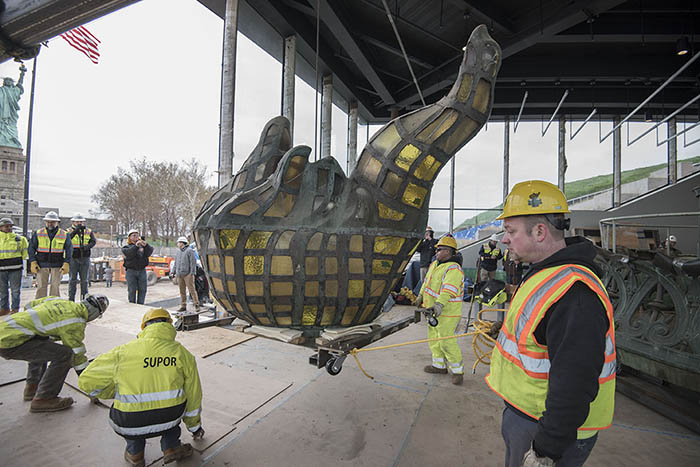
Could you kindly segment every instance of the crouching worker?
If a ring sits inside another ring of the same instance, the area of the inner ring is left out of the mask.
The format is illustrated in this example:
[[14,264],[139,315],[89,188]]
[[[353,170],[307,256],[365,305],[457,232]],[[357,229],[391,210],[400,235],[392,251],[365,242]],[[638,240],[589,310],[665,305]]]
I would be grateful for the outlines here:
[[[55,297],[45,297],[31,301],[25,306],[24,311],[9,315],[0,320],[0,356],[8,360],[21,360],[29,362],[26,383],[23,396],[25,401],[31,401],[30,412],[52,412],[67,409],[74,403],[71,397],[58,397],[68,372],[72,366],[79,375],[88,365],[85,347],[83,343],[86,323],[101,317],[109,304],[107,297],[97,294],[86,295],[83,301],[78,303]],[[63,345],[53,342],[50,338],[59,339]]]
[[180,444],[180,422],[184,421],[195,440],[204,436],[200,418],[202,393],[198,371],[194,356],[175,340],[176,332],[169,313],[161,308],[149,310],[144,314],[141,327],[142,331],[136,339],[117,347],[95,359],[79,377],[79,388],[94,398],[115,399],[110,411],[110,424],[116,433],[126,439],[125,459],[133,466],[145,466],[144,452],[146,439],[159,436],[165,464],[192,456],[193,447],[189,444]]

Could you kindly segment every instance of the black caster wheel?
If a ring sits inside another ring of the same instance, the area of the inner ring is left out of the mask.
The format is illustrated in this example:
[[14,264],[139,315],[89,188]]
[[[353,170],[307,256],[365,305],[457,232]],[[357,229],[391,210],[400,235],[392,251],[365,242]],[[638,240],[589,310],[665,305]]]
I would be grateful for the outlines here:
[[330,375],[334,376],[338,375],[341,371],[342,370],[342,366],[334,366],[337,360],[336,357],[331,357],[326,363],[325,367],[327,371]]

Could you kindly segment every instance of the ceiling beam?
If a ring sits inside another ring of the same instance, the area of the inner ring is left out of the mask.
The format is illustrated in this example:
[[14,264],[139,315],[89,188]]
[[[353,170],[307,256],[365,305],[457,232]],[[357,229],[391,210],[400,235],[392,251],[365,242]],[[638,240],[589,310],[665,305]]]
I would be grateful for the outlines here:
[[327,0],[320,0],[317,2],[312,0],[310,5],[315,9],[320,6],[319,17],[353,60],[358,68],[386,105],[391,105],[395,103],[395,99],[376,71],[363,51],[354,39],[345,23],[334,10]]
[[[373,37],[369,36],[365,34],[360,33],[356,34],[360,39],[383,50],[399,57],[403,58],[404,56],[401,50],[382,41]],[[430,69],[434,68],[434,65],[418,58],[414,56],[407,54],[408,59],[412,62],[426,69]]]
[[[538,42],[542,43],[566,44],[589,43],[641,43],[641,36],[638,32],[633,34],[562,34],[545,37]],[[679,38],[679,34],[644,34],[644,42],[653,43],[675,43]]]
[[515,26],[507,18],[505,13],[494,7],[492,2],[481,0],[447,0],[454,5],[464,10],[465,15],[470,15],[478,22],[486,24],[490,28],[497,29],[508,34],[513,34],[515,31]]

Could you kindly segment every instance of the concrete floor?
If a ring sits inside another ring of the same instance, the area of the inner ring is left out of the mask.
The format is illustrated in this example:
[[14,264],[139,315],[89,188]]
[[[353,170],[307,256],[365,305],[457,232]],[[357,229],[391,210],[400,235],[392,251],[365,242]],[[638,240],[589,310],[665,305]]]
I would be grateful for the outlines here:
[[[503,465],[503,445],[500,433],[501,400],[490,391],[482,379],[488,369],[479,365],[475,375],[467,374],[463,386],[453,386],[448,376],[425,374],[421,368],[431,360],[427,343],[359,355],[364,368],[375,380],[366,379],[352,359],[346,360],[341,373],[334,377],[308,364],[311,349],[257,337],[207,357],[200,366],[203,383],[212,399],[203,406],[203,427],[207,432],[206,443],[197,446],[193,458],[178,465],[325,466],[421,466],[444,465],[492,466]],[[90,405],[87,399],[67,386],[63,392],[77,398],[76,406],[65,412],[45,415],[28,413],[26,405],[19,404],[23,382],[0,386],[0,459],[13,459],[12,465],[92,465],[100,458],[103,465],[123,465],[122,442],[107,425],[107,411]],[[586,466],[700,466],[700,437],[618,393],[614,426],[602,433]],[[110,314],[125,312],[126,287],[117,283],[111,290],[98,283],[91,290],[114,298]],[[411,326],[373,345],[381,345],[425,338],[425,322]],[[146,303],[168,300],[178,296],[176,287],[164,281],[149,289]],[[149,465],[161,465],[157,444],[150,440],[146,455]],[[470,339],[459,339],[467,368],[474,362]],[[22,372],[11,363],[0,360],[0,371],[4,379]],[[44,453],[40,447],[58,437],[67,448]],[[413,313],[410,307],[395,307],[386,318],[393,319]],[[33,289],[23,292],[23,304],[33,296]],[[187,443],[192,439],[185,433],[181,438]]]

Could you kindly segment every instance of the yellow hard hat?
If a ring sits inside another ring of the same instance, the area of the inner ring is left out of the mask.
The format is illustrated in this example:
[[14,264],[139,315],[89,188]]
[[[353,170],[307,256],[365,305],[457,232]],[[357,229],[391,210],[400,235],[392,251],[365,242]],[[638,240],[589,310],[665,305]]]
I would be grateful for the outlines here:
[[450,247],[456,250],[457,248],[457,243],[455,239],[451,236],[447,235],[441,238],[438,242],[436,246],[436,248],[441,246],[445,246]]
[[503,212],[497,219],[503,219],[516,216],[550,214],[565,214],[570,213],[565,195],[562,192],[558,187],[549,182],[538,180],[533,180],[522,182],[515,185],[505,200]]
[[142,320],[141,329],[143,330],[148,322],[155,319],[159,318],[163,318],[167,320],[172,325],[172,319],[168,311],[162,308],[155,308],[147,311],[144,315]]

